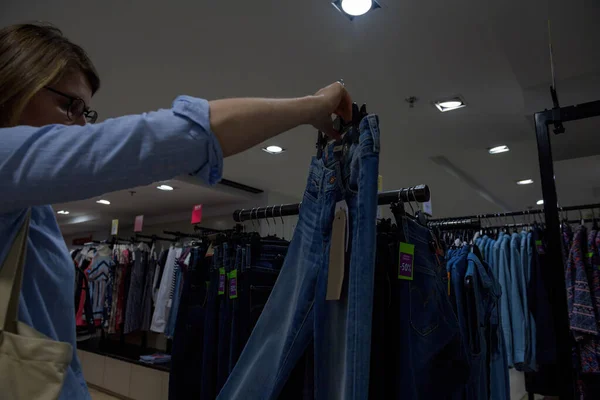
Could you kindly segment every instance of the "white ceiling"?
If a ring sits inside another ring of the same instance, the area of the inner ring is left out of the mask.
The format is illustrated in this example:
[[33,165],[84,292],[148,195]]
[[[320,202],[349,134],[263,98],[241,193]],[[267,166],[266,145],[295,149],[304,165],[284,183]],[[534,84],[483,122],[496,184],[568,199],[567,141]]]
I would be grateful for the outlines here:
[[[547,20],[550,15],[559,94],[562,105],[600,99],[600,4],[597,0],[456,1],[385,0],[379,10],[351,22],[338,13],[326,0],[278,1],[163,1],[149,0],[93,2],[10,0],[0,16],[0,26],[33,19],[51,21],[89,52],[101,75],[103,85],[92,104],[103,118],[167,107],[177,94],[189,94],[210,99],[235,96],[304,96],[335,80],[343,77],[356,102],[368,104],[369,111],[380,115],[382,136],[380,169],[386,190],[423,183],[431,186],[434,216],[453,216],[498,211],[498,207],[476,194],[473,189],[434,163],[430,158],[443,155],[511,209],[526,209],[541,197],[536,145],[531,116],[534,112],[551,107]],[[225,178],[300,198],[317,133],[309,127],[301,127],[268,142],[289,149],[283,156],[269,156],[257,147],[225,161]],[[591,186],[600,187],[599,174],[580,174],[571,158],[596,154],[600,144],[600,120],[567,125],[567,134],[555,140],[556,153],[562,161],[557,180],[559,192],[578,191],[577,202],[599,202]],[[431,106],[431,101],[457,94],[463,95],[469,107],[442,114]],[[498,144],[508,144],[512,151],[491,158],[485,149]],[[532,177],[537,183],[527,187],[517,186],[514,181]],[[412,110],[403,99],[416,95],[420,100]],[[588,170],[596,165],[586,158]],[[195,203],[192,195],[187,208]]]

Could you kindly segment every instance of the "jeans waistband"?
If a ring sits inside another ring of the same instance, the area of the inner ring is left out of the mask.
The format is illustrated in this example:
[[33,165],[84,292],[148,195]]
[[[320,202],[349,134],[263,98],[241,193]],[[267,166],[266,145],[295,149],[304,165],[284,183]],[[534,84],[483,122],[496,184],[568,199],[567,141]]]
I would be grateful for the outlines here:
[[[342,193],[356,193],[361,158],[371,155],[378,155],[380,148],[380,133],[378,125],[379,120],[377,115],[368,115],[361,121],[358,132],[353,128],[345,135],[344,139],[331,143],[325,148],[321,159],[313,158],[309,171],[306,194],[315,201],[323,194],[337,189]],[[358,134],[358,140],[355,144],[353,138]]]

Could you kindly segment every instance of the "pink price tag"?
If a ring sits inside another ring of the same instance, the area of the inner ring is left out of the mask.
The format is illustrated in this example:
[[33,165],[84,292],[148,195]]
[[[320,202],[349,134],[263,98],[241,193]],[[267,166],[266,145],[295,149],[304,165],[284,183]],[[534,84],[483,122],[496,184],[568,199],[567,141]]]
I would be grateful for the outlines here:
[[143,222],[144,217],[143,215],[139,215],[135,217],[134,226],[134,232],[142,232]]
[[201,222],[202,218],[202,207],[204,207],[200,204],[201,205],[195,205],[193,208],[191,222],[191,224],[197,224]]

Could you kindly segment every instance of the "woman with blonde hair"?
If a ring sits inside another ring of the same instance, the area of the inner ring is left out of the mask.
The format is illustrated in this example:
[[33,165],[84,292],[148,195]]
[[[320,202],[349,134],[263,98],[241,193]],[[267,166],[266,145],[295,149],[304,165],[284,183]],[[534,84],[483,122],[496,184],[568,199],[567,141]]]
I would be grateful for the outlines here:
[[[331,121],[332,113],[351,119],[351,100],[343,86],[335,82],[311,96],[289,99],[227,99],[211,101],[185,96],[178,97],[169,109],[111,119],[95,124],[98,114],[90,108],[92,97],[100,87],[100,78],[84,50],[64,37],[58,29],[47,25],[21,24],[0,29],[0,266],[17,234],[29,214],[30,221],[19,308],[19,320],[54,340],[69,343],[75,348],[74,269],[50,204],[84,199],[109,192],[169,179],[181,174],[192,174],[212,185],[221,179],[223,158],[241,152],[274,136],[302,124],[311,124],[331,136],[337,136]],[[60,399],[89,399],[89,394],[75,350],[62,388]]]

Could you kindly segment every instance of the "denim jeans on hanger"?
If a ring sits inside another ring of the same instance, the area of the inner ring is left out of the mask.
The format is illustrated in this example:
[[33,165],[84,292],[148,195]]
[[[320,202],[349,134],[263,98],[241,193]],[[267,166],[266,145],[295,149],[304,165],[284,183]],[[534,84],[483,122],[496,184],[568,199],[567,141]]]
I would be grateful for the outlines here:
[[239,244],[236,248],[234,266],[232,267],[232,271],[236,271],[235,283],[231,278],[230,283],[230,299],[229,299],[231,306],[231,326],[229,352],[229,372],[232,371],[238,358],[240,352],[239,345],[240,315],[239,292],[241,272],[242,254],[242,248]]
[[[321,159],[313,158],[297,226],[278,279],[251,336],[227,382],[218,396],[219,400],[256,399],[275,399],[281,391],[291,372],[313,338],[315,347],[315,399],[342,400],[366,399],[368,395],[370,343],[374,269],[378,163],[380,149],[378,119],[374,114],[361,120],[359,132],[353,130],[350,135],[359,135],[357,143],[343,147],[343,152],[335,152],[332,144],[325,151]],[[348,206],[350,236],[344,287],[340,301],[325,301],[331,232],[336,203],[344,199]]]
[[216,394],[217,341],[218,330],[219,326],[218,312],[219,308],[218,298],[219,274],[219,269],[222,264],[221,246],[215,246],[212,258],[212,264],[209,271],[209,278],[207,304],[205,310],[204,336],[203,351],[202,375],[200,378],[201,394],[200,399],[211,399],[215,398]]
[[[231,327],[230,314],[229,287],[229,281],[225,279],[224,293],[220,295],[219,314],[218,346],[217,351],[217,393],[219,392],[227,380],[229,373],[229,356],[230,334]],[[232,260],[230,247],[228,243],[222,244],[222,255],[223,267],[225,270],[225,275],[231,271],[231,266]]]
[[407,217],[397,217],[396,219],[407,243],[414,245],[413,280],[398,280],[399,250],[399,242],[397,238],[389,247],[388,264],[388,273],[392,287],[392,301],[388,311],[392,318],[389,344],[393,347],[387,352],[394,361],[394,379],[385,383],[390,389],[385,394],[397,399],[419,400],[424,399],[462,399],[463,389],[469,376],[470,368],[465,345],[459,324],[448,295],[448,286],[442,282],[442,276],[446,274],[444,260],[435,254],[435,240],[430,230]]
[[205,283],[207,267],[205,260],[206,247],[202,248],[194,248],[191,253],[190,268],[185,272],[183,289],[177,318],[172,350],[172,365],[169,377],[169,400],[195,398],[200,398],[201,390],[198,380],[202,375],[205,312],[204,308],[207,294]]

